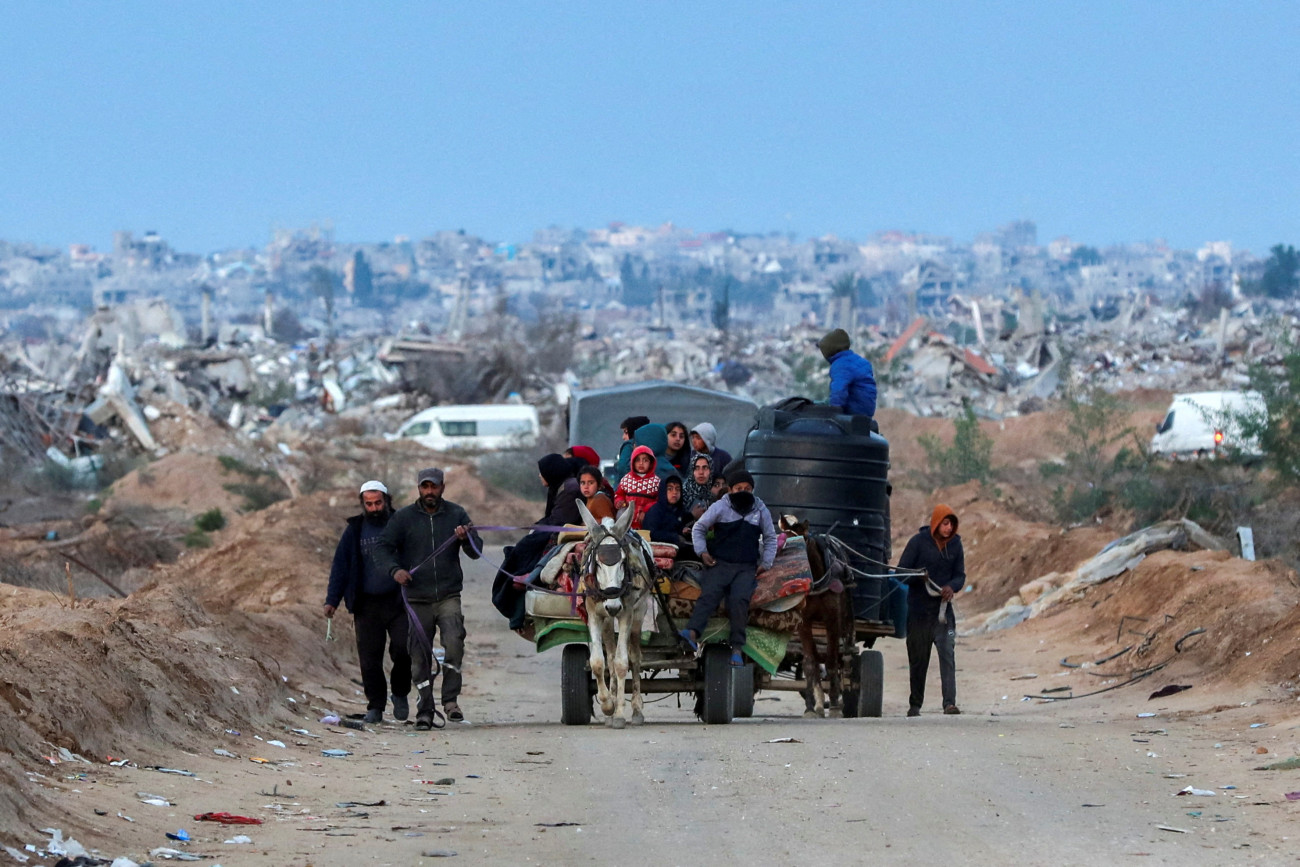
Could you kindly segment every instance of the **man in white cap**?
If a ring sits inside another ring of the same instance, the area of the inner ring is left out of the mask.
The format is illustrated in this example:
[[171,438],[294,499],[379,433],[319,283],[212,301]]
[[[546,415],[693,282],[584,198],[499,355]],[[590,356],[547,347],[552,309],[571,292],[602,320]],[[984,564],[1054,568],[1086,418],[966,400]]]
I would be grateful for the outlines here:
[[[333,617],[341,600],[353,615],[363,687],[367,701],[366,723],[381,723],[383,711],[391,693],[394,719],[405,720],[409,714],[408,695],[411,683],[411,659],[408,649],[408,619],[402,604],[399,586],[374,559],[376,547],[392,513],[391,497],[385,485],[372,479],[361,486],[359,495],[363,513],[350,518],[337,546],[332,565],[324,611],[326,618]],[[383,667],[386,645],[392,664],[390,691]]]

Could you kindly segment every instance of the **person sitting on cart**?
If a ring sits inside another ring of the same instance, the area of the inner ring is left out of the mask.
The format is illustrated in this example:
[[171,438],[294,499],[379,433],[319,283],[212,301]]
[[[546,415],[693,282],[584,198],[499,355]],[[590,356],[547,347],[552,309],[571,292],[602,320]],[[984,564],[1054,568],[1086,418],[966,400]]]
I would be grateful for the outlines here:
[[620,511],[629,504],[634,506],[633,529],[641,530],[644,517],[657,500],[662,479],[656,474],[656,459],[652,449],[642,444],[634,449],[632,457],[632,469],[622,479],[616,489],[613,501],[615,507]]
[[650,509],[644,518],[642,528],[650,533],[651,541],[671,544],[681,546],[691,543],[688,527],[695,519],[686,508],[682,500],[683,484],[681,478],[671,474],[664,482],[660,489],[658,501]]
[[701,592],[686,627],[679,633],[692,650],[699,651],[699,641],[708,620],[725,596],[730,627],[731,665],[744,666],[742,650],[746,643],[749,604],[755,590],[757,576],[771,568],[777,551],[777,538],[770,512],[763,502],[754,495],[754,479],[746,470],[735,470],[727,479],[730,492],[712,505],[695,524],[692,533],[694,549],[707,568],[700,573]]
[[598,522],[608,518],[612,520],[616,518],[616,512],[611,497],[602,489],[602,483],[607,484],[598,467],[590,465],[580,470],[577,477],[581,496],[588,510]]
[[691,461],[690,471],[683,484],[683,503],[696,519],[717,499],[713,493],[714,472],[711,459],[707,454],[695,454]]
[[845,330],[837,328],[826,334],[818,343],[818,347],[830,366],[830,390],[828,404],[842,409],[845,413],[874,416],[877,402],[877,387],[871,362],[851,350],[851,339]]

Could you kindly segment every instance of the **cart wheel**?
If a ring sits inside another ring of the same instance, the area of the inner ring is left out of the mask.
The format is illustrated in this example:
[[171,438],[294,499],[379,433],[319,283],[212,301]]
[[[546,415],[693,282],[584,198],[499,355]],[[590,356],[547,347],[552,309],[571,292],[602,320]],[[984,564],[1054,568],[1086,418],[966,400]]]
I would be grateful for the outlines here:
[[707,724],[726,724],[732,721],[735,701],[734,678],[730,664],[731,652],[729,646],[718,644],[709,644],[704,649],[702,661],[704,687],[701,718]]
[[883,687],[884,669],[883,654],[879,651],[865,650],[857,658],[855,665],[859,685],[857,706],[858,716],[880,718],[883,712]]
[[753,663],[747,663],[745,666],[731,669],[733,680],[734,699],[733,708],[735,718],[749,718],[753,716],[755,699],[755,672]]
[[590,650],[587,644],[571,643],[563,646],[561,678],[561,722],[566,725],[588,725],[592,718],[592,695],[594,683],[588,667]]

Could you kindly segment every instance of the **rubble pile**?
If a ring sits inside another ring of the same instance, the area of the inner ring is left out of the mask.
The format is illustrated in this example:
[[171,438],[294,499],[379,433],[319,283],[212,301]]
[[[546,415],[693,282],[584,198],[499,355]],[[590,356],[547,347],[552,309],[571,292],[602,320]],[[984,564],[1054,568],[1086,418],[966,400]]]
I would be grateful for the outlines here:
[[[214,335],[197,344],[165,300],[153,299],[100,308],[61,339],[0,334],[0,451],[27,462],[52,461],[76,482],[91,488],[107,447],[157,458],[179,449],[213,452],[242,448],[275,464],[321,434],[379,435],[393,432],[410,414],[431,404],[521,401],[536,405],[551,431],[562,437],[562,413],[569,391],[661,379],[736,393],[762,404],[795,394],[825,400],[828,374],[815,344],[825,328],[808,323],[725,331],[694,324],[678,328],[648,324],[632,310],[588,320],[555,318],[527,325],[511,314],[492,313],[460,323],[468,329],[437,336],[422,322],[396,335],[288,343],[272,339],[264,327],[235,324],[203,327]],[[1239,389],[1247,383],[1249,362],[1280,363],[1284,340],[1295,337],[1297,319],[1284,301],[1244,301],[1203,324],[1192,309],[1163,307],[1138,292],[1097,310],[1054,309],[1038,297],[1013,292],[1012,297],[952,298],[894,329],[876,326],[854,329],[854,349],[875,361],[881,406],[899,408],[922,417],[953,417],[968,402],[981,417],[999,419],[1039,411],[1065,384],[1086,382],[1115,392],[1142,389],[1175,391]]]

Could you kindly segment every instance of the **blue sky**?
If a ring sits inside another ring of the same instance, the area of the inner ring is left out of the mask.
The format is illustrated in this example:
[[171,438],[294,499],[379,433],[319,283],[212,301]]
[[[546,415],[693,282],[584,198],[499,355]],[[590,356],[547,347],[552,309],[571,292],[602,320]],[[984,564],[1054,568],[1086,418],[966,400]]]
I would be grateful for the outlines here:
[[699,230],[776,231],[858,238],[893,227],[965,240],[1016,217],[1037,220],[1041,242],[1062,234],[1095,245],[1163,238],[1179,248],[1224,239],[1263,255],[1274,242],[1300,243],[1300,4],[1239,2],[681,3],[606,4],[584,3],[74,3],[36,0],[0,6],[0,239],[109,246],[113,229],[158,230],[184,250],[265,244],[271,230],[331,219],[341,240],[380,240],[459,227],[495,240],[524,241],[538,227],[672,222]]

